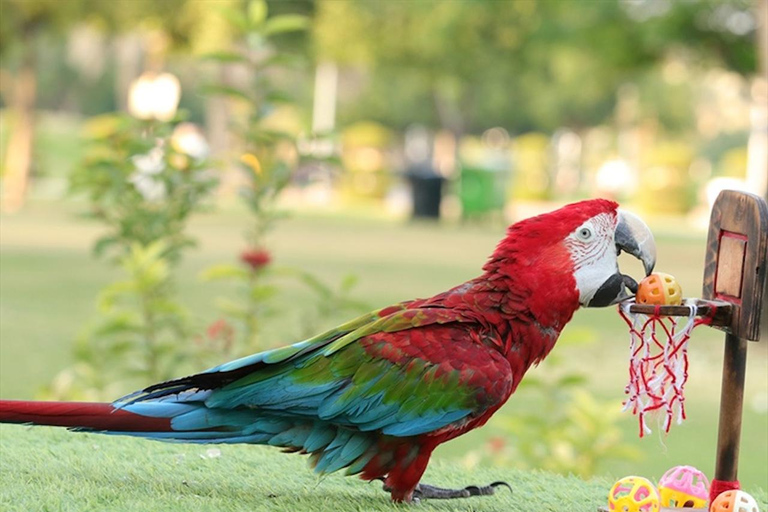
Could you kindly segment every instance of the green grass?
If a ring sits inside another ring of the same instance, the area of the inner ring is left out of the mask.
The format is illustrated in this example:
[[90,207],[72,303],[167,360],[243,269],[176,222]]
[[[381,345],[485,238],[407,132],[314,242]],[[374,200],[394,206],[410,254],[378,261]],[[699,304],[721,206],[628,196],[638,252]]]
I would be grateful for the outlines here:
[[[89,250],[100,229],[74,217],[74,205],[35,203],[20,216],[0,218],[0,395],[4,398],[29,398],[70,362],[71,345],[80,330],[96,316],[95,299],[98,290],[120,274],[102,261],[92,260]],[[283,222],[271,238],[276,264],[305,268],[334,284],[350,272],[361,279],[354,295],[375,307],[405,299],[434,294],[474,276],[505,231],[502,225],[435,226],[419,224],[411,225],[373,217],[357,218],[300,214]],[[656,478],[674,464],[692,464],[712,475],[722,361],[722,332],[700,327],[692,340],[690,379],[686,394],[689,418],[682,426],[673,426],[670,436],[637,437],[637,420],[626,414],[620,424],[626,442],[644,453],[643,459],[635,462],[608,462],[599,471],[611,478],[633,473]],[[598,396],[620,404],[627,371],[627,330],[614,309],[580,310],[553,353],[565,360],[559,367],[548,360],[530,373],[543,379],[557,372],[579,369],[589,375],[589,389]],[[200,329],[218,317],[212,306],[212,297],[232,291],[225,285],[201,284],[195,276],[208,265],[235,260],[242,247],[244,212],[235,208],[196,218],[192,228],[201,245],[184,260],[177,284]],[[768,397],[768,343],[750,344],[739,478],[750,488],[768,489],[768,419],[764,405]],[[700,295],[705,235],[663,225],[653,226],[659,238],[659,270],[670,272],[678,278],[687,297]],[[265,326],[265,346],[295,342],[301,331],[299,314],[312,306],[312,297],[295,283],[285,283],[276,305],[280,313]],[[495,417],[488,425],[438,449],[436,459],[463,467],[467,451],[486,450],[488,437],[506,434]],[[510,415],[537,405],[521,390],[496,416]],[[640,264],[622,257],[622,269],[639,276]],[[343,314],[327,318],[321,328],[346,320]],[[158,444],[134,444],[153,450],[158,450]],[[591,339],[587,344],[569,343],[568,340]]]
[[[209,457],[206,446],[166,444],[136,439],[73,433],[50,428],[3,425],[0,430],[0,508],[6,512],[39,510],[46,511],[211,511],[225,512],[294,511],[331,511],[335,512],[405,510],[410,507],[391,503],[379,483],[369,483],[335,474],[320,478],[309,470],[304,457],[282,454],[274,448],[251,446],[219,446],[220,457]],[[454,511],[481,511],[594,512],[599,505],[603,505],[612,482],[604,477],[587,481],[535,471],[526,472],[499,468],[467,470],[456,464],[432,462],[423,480],[436,485],[455,487],[507,480],[515,491],[500,490],[496,495],[449,502],[428,499],[419,510]],[[768,494],[758,490],[748,489],[761,503],[764,510],[768,503]]]

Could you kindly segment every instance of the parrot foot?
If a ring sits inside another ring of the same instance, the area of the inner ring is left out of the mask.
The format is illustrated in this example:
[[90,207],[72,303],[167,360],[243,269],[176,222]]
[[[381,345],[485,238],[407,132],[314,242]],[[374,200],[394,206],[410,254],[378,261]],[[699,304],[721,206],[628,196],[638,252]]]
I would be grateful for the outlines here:
[[[484,496],[493,495],[498,487],[505,486],[512,492],[512,488],[507,482],[501,481],[497,481],[485,486],[470,486],[460,489],[451,489],[438,487],[422,483],[418,484],[413,492],[413,501],[418,502],[422,499],[448,499],[463,498],[475,496]],[[385,484],[384,491],[391,491]]]
[[414,498],[425,499],[447,499],[462,498],[474,496],[484,496],[493,495],[497,487],[504,486],[512,491],[511,487],[508,483],[501,481],[497,481],[485,486],[468,486],[462,489],[450,489],[442,488],[422,483],[418,484],[413,494]]

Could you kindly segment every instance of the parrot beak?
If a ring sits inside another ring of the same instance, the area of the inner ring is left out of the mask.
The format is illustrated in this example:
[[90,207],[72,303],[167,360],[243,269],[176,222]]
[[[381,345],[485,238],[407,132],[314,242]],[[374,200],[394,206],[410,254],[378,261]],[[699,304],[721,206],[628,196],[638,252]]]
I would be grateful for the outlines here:
[[619,209],[618,214],[619,218],[615,233],[615,242],[617,249],[617,256],[623,251],[632,255],[642,261],[647,276],[651,274],[656,262],[656,247],[652,232],[646,224],[636,215]]
[[[646,224],[637,216],[622,210],[618,210],[618,221],[614,237],[618,256],[623,251],[632,255],[642,261],[647,276],[652,272],[656,262],[656,246],[652,233]],[[602,307],[617,304],[631,297],[637,292],[638,284],[633,278],[617,271],[603,283],[589,302],[588,307]],[[631,293],[627,294],[627,288]]]

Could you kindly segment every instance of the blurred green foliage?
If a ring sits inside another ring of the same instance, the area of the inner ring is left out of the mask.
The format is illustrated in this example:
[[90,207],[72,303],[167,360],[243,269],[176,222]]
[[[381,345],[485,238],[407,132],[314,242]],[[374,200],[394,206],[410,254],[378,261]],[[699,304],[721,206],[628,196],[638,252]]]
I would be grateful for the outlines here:
[[[578,2],[556,1],[475,2],[418,0],[410,2],[319,2],[314,32],[319,55],[348,65],[363,66],[370,75],[358,93],[339,105],[342,121],[366,117],[400,129],[415,122],[430,126],[447,128],[459,133],[479,131],[498,124],[516,133],[532,130],[551,131],[562,125],[577,127],[599,124],[612,114],[617,87],[625,82],[639,80],[674,48],[684,49],[694,61],[716,62],[745,74],[756,70],[754,45],[747,33],[737,35],[726,28],[728,13],[752,10],[749,0],[703,0],[695,2],[666,2],[659,10],[653,1]],[[664,98],[652,105],[657,114],[668,115]]]
[[641,175],[641,181],[638,194],[638,201],[645,211],[667,214],[685,214],[694,203],[696,190],[694,185],[689,176],[689,171],[694,155],[691,144],[678,140],[669,140],[652,147],[644,157],[644,165],[645,171]]
[[209,168],[208,147],[197,128],[177,118],[169,122],[138,120],[122,113],[94,117],[86,123],[87,148],[82,163],[71,175],[72,192],[88,195],[91,216],[107,226],[109,232],[96,241],[93,252],[98,256],[109,250],[128,277],[107,287],[101,293],[99,319],[86,330],[77,344],[74,365],[60,374],[45,392],[47,396],[98,399],[198,369],[212,361],[242,356],[257,349],[259,329],[264,316],[273,313],[270,302],[278,290],[275,276],[292,276],[305,285],[318,297],[317,313],[304,316],[304,332],[316,326],[317,317],[327,314],[330,308],[360,310],[365,306],[347,296],[356,280],[347,277],[337,291],[305,271],[272,268],[265,237],[282,215],[275,204],[298,162],[295,132],[286,131],[281,120],[274,121],[278,106],[295,106],[290,97],[271,83],[270,73],[285,67],[291,56],[273,46],[271,38],[307,28],[308,19],[298,14],[270,16],[266,2],[253,0],[243,9],[222,9],[235,36],[232,49],[206,55],[206,60],[243,66],[254,80],[245,86],[223,83],[207,86],[208,94],[223,95],[237,101],[240,122],[233,127],[242,154],[237,161],[246,179],[239,192],[251,215],[245,235],[247,245],[237,264],[224,263],[211,267],[201,275],[207,281],[220,280],[233,281],[239,285],[234,298],[219,298],[218,305],[222,316],[197,335],[173,285],[173,269],[179,263],[183,251],[194,244],[186,231],[189,216],[209,202],[218,180]]
[[[754,26],[733,24],[754,11],[751,0],[708,0],[665,2],[650,0],[600,2],[536,1],[463,1],[355,2],[296,0],[266,2],[271,17],[280,19],[265,29],[280,47],[298,49],[318,60],[331,60],[366,71],[364,76],[341,101],[339,113],[342,124],[362,119],[372,119],[398,129],[415,122],[466,134],[499,124],[514,133],[536,130],[551,131],[565,124],[576,128],[601,123],[612,115],[617,87],[626,82],[647,82],[648,108],[672,128],[683,122],[687,101],[674,101],[683,95],[687,85],[652,84],[649,75],[671,53],[682,55],[697,67],[721,66],[745,75],[755,72]],[[248,9],[246,0],[195,1],[191,0],[106,2],[99,0],[3,0],[3,15],[0,19],[0,50],[5,70],[14,70],[23,52],[36,52],[41,82],[40,107],[74,109],[91,114],[110,111],[120,102],[114,100],[114,58],[96,82],[81,76],[66,58],[67,37],[73,29],[88,26],[111,37],[160,29],[167,41],[171,67],[181,64],[188,53],[199,54],[227,49],[245,24],[222,20],[220,13]],[[184,104],[198,115],[198,97],[186,96]],[[297,20],[310,31],[288,30]],[[188,80],[194,83],[199,72],[192,72]]]
[[620,425],[622,414],[616,401],[602,400],[588,390],[589,376],[580,370],[574,369],[562,355],[563,346],[582,347],[594,343],[596,334],[587,329],[573,330],[563,333],[559,342],[561,352],[550,354],[547,359],[548,373],[545,377],[526,376],[514,394],[517,401],[534,403],[534,407],[522,408],[513,414],[500,417],[494,422],[503,435],[489,438],[487,450],[471,452],[468,457],[477,457],[494,465],[524,469],[538,468],[562,474],[572,474],[588,478],[600,473],[610,461],[638,461],[642,453],[625,442]]
[[292,96],[276,82],[275,75],[288,74],[307,63],[302,55],[281,49],[275,41],[283,34],[306,31],[311,19],[299,14],[270,15],[267,1],[253,0],[242,6],[224,9],[220,12],[229,23],[233,40],[231,49],[206,54],[203,59],[222,65],[235,65],[247,79],[244,83],[233,83],[225,78],[205,86],[203,90],[208,95],[230,98],[235,111],[231,128],[236,137],[240,154],[237,163],[243,172],[245,182],[238,192],[249,209],[251,225],[244,236],[251,250],[263,249],[266,234],[282,216],[275,204],[277,197],[288,183],[299,162],[297,139],[302,130],[301,123],[293,121],[298,115],[298,105]]
[[46,398],[56,399],[111,400],[128,390],[143,387],[146,383],[168,379],[182,372],[191,372],[190,362],[200,359],[192,352],[203,345],[181,342],[191,337],[187,311],[175,300],[170,263],[165,255],[168,249],[161,240],[145,245],[133,243],[128,252],[120,257],[120,266],[126,275],[125,279],[109,285],[101,292],[99,300],[99,318],[92,327],[87,328],[75,344],[73,365],[59,373],[43,393]]
[[58,375],[46,391],[51,397],[101,399],[143,383],[171,378],[187,362],[195,360],[186,341],[192,336],[187,313],[178,300],[173,284],[173,267],[178,264],[184,250],[195,244],[186,231],[190,215],[202,208],[218,183],[207,166],[207,146],[194,136],[190,145],[189,126],[176,120],[168,122],[136,120],[124,113],[94,117],[85,126],[87,144],[83,160],[70,176],[72,193],[87,195],[90,209],[87,215],[107,226],[107,232],[94,243],[93,251],[96,256],[111,254],[113,259],[126,274],[126,278],[107,286],[100,294],[99,318],[85,330],[77,342],[74,355],[75,364]]
[[89,216],[103,222],[108,228],[108,233],[96,241],[93,252],[98,256],[113,248],[119,255],[125,254],[135,243],[146,246],[158,241],[163,241],[168,258],[178,259],[183,248],[194,243],[184,232],[189,216],[204,206],[204,202],[218,182],[209,169],[205,157],[187,153],[174,135],[178,122],[139,121],[124,113],[94,117],[86,124],[85,133],[88,145],[82,162],[70,176],[72,193],[86,195],[90,202]]
[[382,199],[388,194],[395,180],[394,174],[386,155],[396,140],[395,134],[388,128],[380,124],[368,121],[361,121],[350,125],[345,128],[341,136],[341,143],[343,147],[342,163],[344,171],[340,185],[342,192],[348,196],[363,197]]
[[[231,49],[207,54],[205,59],[224,65],[237,65],[251,78],[247,84],[234,84],[224,81],[205,87],[206,93],[228,97],[239,108],[232,128],[242,152],[238,163],[245,179],[238,192],[249,213],[248,226],[244,235],[247,247],[241,253],[239,262],[216,265],[203,272],[202,279],[231,281],[238,285],[237,298],[218,298],[218,309],[235,328],[235,341],[227,355],[244,355],[264,346],[259,341],[259,333],[264,317],[274,313],[270,303],[278,289],[277,277],[291,276],[307,287],[316,295],[319,315],[332,308],[359,310],[368,308],[347,297],[355,282],[354,278],[346,278],[337,291],[306,271],[284,268],[273,268],[266,238],[268,234],[285,215],[277,206],[277,201],[300,162],[297,143],[302,124],[295,122],[299,105],[275,80],[275,75],[288,74],[305,60],[299,55],[280,48],[276,40],[286,34],[305,31],[310,26],[310,18],[300,14],[271,14],[270,6],[263,0],[252,0],[241,7],[225,9],[221,12],[232,28],[233,44]],[[302,316],[304,334],[311,335],[317,320],[309,313]]]
[[527,199],[540,200],[549,199],[551,195],[551,182],[550,171],[551,165],[549,152],[550,142],[549,137],[542,133],[528,133],[519,137],[514,141],[515,159],[514,165],[515,173],[515,183],[513,183],[512,194],[512,199]]

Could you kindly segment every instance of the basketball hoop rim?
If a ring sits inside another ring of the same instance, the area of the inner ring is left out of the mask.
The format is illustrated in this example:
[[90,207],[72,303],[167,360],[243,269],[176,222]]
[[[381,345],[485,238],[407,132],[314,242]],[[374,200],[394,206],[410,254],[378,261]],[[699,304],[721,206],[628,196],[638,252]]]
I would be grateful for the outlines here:
[[641,314],[650,316],[665,317],[687,317],[691,316],[691,306],[695,306],[695,315],[699,317],[704,317],[710,319],[709,325],[718,326],[725,326],[730,325],[733,306],[731,303],[721,300],[710,300],[698,298],[685,299],[681,305],[662,305],[640,304],[635,303],[633,298],[619,304],[619,307],[632,314]]

